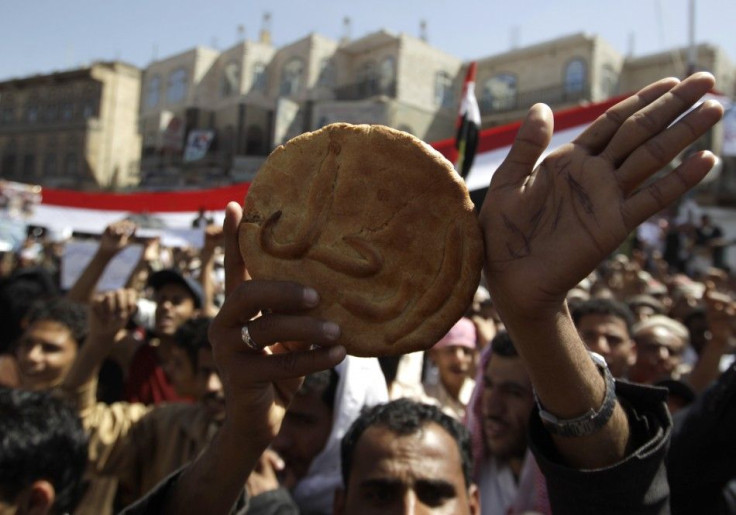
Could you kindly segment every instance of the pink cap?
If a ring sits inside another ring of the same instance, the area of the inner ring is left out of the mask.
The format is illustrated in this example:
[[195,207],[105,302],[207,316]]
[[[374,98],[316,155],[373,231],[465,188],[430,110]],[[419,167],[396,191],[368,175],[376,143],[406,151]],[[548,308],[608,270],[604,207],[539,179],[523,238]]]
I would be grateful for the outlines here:
[[477,338],[475,325],[470,319],[463,317],[457,322],[444,337],[433,346],[434,349],[439,349],[451,346],[460,346],[475,349],[476,347],[476,338]]

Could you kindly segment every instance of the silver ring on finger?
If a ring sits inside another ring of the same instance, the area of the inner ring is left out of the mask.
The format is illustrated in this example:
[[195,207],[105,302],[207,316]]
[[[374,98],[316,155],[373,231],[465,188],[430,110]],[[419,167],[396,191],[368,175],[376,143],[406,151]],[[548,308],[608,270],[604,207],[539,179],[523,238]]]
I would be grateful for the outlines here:
[[251,349],[255,351],[259,351],[263,348],[255,342],[250,334],[249,329],[249,324],[247,323],[241,327],[241,338],[244,344]]

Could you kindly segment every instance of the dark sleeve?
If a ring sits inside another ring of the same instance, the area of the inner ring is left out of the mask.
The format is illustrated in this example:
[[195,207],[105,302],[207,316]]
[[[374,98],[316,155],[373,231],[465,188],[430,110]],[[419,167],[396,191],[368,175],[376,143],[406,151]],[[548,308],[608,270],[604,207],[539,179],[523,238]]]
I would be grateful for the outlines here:
[[736,477],[736,447],[732,441],[736,432],[736,363],[734,363],[690,406],[676,414],[673,427],[671,449],[667,460],[668,476],[672,491],[672,513],[693,513],[693,509],[701,513],[715,513],[722,496],[721,492],[730,479]]
[[[160,482],[145,495],[135,502],[122,510],[118,515],[160,515],[164,513],[167,502],[181,474],[190,465],[187,465],[174,472]],[[231,509],[230,514],[233,515],[250,514],[249,507],[249,501],[244,488],[242,493]],[[298,512],[286,512],[274,511],[272,512],[263,512],[264,514],[283,515],[290,515],[294,513],[298,515]]]
[[672,422],[665,404],[666,390],[616,381],[616,394],[628,417],[631,432],[628,455],[621,461],[611,466],[594,470],[579,470],[566,466],[557,451],[550,435],[543,426],[537,410],[533,412],[530,424],[530,446],[545,477],[553,513],[600,514],[669,514],[669,490],[664,462],[670,437]]
[[145,495],[135,502],[122,510],[118,515],[157,515],[165,512],[165,505],[171,491],[178,480],[181,473],[185,468],[185,466],[170,475],[159,483]]
[[250,498],[248,508],[244,513],[247,515],[299,515],[299,509],[286,489],[282,487],[277,489],[268,491]]

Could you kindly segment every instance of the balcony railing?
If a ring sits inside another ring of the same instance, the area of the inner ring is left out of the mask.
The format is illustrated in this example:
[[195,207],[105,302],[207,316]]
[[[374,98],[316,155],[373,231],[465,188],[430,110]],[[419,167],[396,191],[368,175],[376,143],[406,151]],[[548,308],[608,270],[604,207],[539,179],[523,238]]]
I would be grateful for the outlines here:
[[586,100],[590,100],[590,87],[587,83],[574,90],[571,90],[562,86],[519,92],[505,96],[497,96],[493,98],[485,98],[481,97],[479,101],[479,106],[482,116],[502,113],[519,110],[525,110],[536,103],[541,102],[548,104],[552,106]]
[[386,84],[379,84],[379,80],[367,80],[335,88],[336,100],[360,100],[379,95],[385,95],[391,97],[396,97],[396,81]]

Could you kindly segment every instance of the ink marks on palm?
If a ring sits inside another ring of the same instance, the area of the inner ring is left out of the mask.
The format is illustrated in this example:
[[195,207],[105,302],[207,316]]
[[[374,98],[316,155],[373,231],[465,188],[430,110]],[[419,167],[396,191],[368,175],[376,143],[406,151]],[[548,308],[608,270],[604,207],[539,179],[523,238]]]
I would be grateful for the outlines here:
[[426,144],[408,134],[381,126],[336,124],[302,135],[273,151],[250,186],[238,239],[245,264],[254,279],[292,280],[316,288],[322,301],[311,314],[340,323],[342,330],[341,342],[351,354],[362,356],[390,355],[428,348],[441,338],[465,311],[478,284],[483,256],[483,242],[477,219],[465,185],[447,160]]

